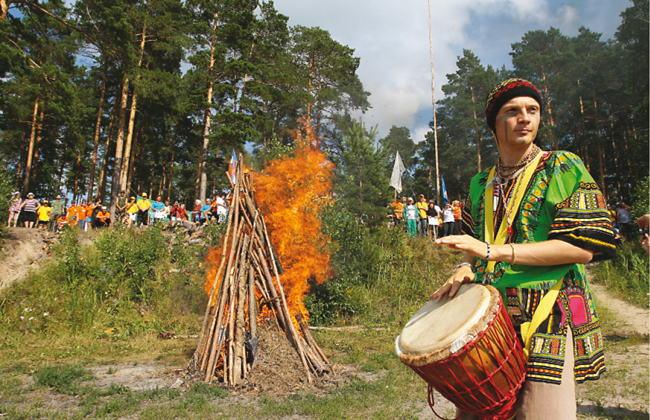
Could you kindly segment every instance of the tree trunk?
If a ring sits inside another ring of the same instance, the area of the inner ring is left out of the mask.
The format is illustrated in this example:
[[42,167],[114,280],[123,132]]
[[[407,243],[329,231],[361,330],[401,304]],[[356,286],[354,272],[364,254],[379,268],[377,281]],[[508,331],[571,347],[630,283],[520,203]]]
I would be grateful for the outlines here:
[[[624,138],[624,146],[625,154],[628,166],[628,171],[631,173],[634,167],[634,157],[629,149],[628,142],[628,138],[626,135]],[[636,143],[637,140],[636,129],[630,130],[629,120],[626,118],[627,133],[633,134]]]
[[123,159],[126,164],[122,166],[120,178],[121,182],[120,189],[126,191],[127,179],[131,162],[130,158],[132,146],[134,128],[135,116],[137,107],[138,91],[137,87],[134,87],[133,89],[129,121],[126,140],[124,150],[124,155]]
[[39,146],[42,139],[42,127],[44,116],[44,108],[42,104],[39,113],[39,119],[37,125],[37,132],[34,150],[34,155],[32,165],[32,171],[31,178],[36,180],[36,175],[39,158]]
[[[24,148],[20,147],[20,157],[16,166],[16,172],[14,186],[14,190],[18,190],[20,182],[23,163],[23,162],[25,158],[25,153]],[[24,138],[24,134],[23,132],[23,137],[21,138]]]
[[[168,191],[167,200],[171,201],[171,193],[172,183],[174,164],[175,153],[176,137],[176,132],[172,143],[171,158],[169,173],[168,185],[167,190]],[[178,128],[178,124],[177,122],[177,126]]]
[[[549,93],[548,86],[545,85],[543,91],[544,89],[544,96],[546,99],[546,106],[545,112],[548,116],[549,122],[549,126],[552,127],[551,133],[552,137],[551,141],[553,150],[558,150],[559,148],[558,142],[555,133],[555,124],[551,106],[552,99]],[[546,81],[546,76],[545,72],[542,72],[542,81]]]
[[[61,188],[63,181],[64,170],[65,168],[66,163],[62,155],[61,161],[61,165],[59,171],[57,190],[58,193],[61,193]],[[63,196],[63,202],[67,201],[67,197]]]
[[616,146],[615,135],[614,123],[613,118],[611,104],[609,104],[609,117],[611,133],[611,139],[613,150],[613,154],[615,165],[615,176],[617,184],[617,188],[618,196],[621,196],[622,191],[621,182],[620,170],[618,160],[618,151]]
[[140,150],[139,155],[140,159],[139,164],[139,176],[137,192],[139,194],[141,193],[144,187],[144,178],[142,174],[143,174],[145,154],[145,144],[144,139],[141,138],[139,141],[140,141]]
[[[128,165],[121,167],[120,182],[120,190],[126,190],[128,172],[129,170],[131,147],[133,136],[135,116],[137,109],[138,88],[137,83],[140,78],[140,74],[137,73],[133,89],[129,120],[124,156],[124,160]],[[145,19],[141,35],[141,40],[139,50],[139,56],[137,66],[139,68],[141,67],[144,54],[144,50],[146,42],[146,32],[147,26]]]
[[114,133],[115,121],[117,117],[120,108],[116,105],[114,105],[112,113],[111,120],[109,124],[108,135],[105,142],[104,153],[98,181],[98,192],[96,196],[103,199],[105,196],[106,178],[108,167],[109,152],[110,142]]
[[[481,153],[482,137],[481,130],[478,124],[476,124],[477,138],[476,148],[477,154],[477,160],[478,172],[482,171]],[[473,114],[475,122],[479,122],[477,117],[476,110],[476,104],[474,91],[473,86],[470,86],[472,102],[473,106]],[[484,122],[480,121],[481,126]]]
[[117,135],[115,155],[112,180],[110,206],[111,221],[114,220],[116,201],[121,183],[120,177],[121,173],[123,156],[124,133],[125,127],[126,112],[128,97],[129,81],[129,77],[125,74],[122,88],[119,115],[118,131]]
[[[585,118],[584,105],[582,95],[579,98],[581,114],[581,124],[583,135],[585,137],[587,132],[586,129],[586,122]],[[583,144],[585,152],[584,161],[588,171],[590,171],[590,160],[589,155],[588,142],[586,138],[582,138],[581,140]],[[579,80],[577,84],[580,84]]]
[[603,153],[602,140],[600,137],[600,129],[598,123],[598,119],[597,115],[598,111],[597,105],[598,106],[596,99],[594,99],[595,122],[594,120],[598,141],[597,139],[599,162],[599,166],[601,181],[601,185],[602,193],[606,201],[608,200],[607,187],[605,181],[606,173],[606,168],[603,161]]
[[99,143],[99,139],[101,128],[101,123],[103,112],[103,105],[105,93],[107,72],[105,70],[103,75],[99,101],[98,111],[93,142],[93,151],[88,190],[87,200],[90,202],[92,199],[94,190],[95,176]]
[[34,103],[32,120],[30,134],[30,140],[28,148],[27,161],[24,173],[23,189],[25,195],[28,193],[32,164],[33,155],[35,144],[37,124],[36,124],[38,112],[39,101],[39,97],[37,97]]
[[215,52],[216,34],[216,29],[218,21],[218,12],[215,14],[212,29],[212,37],[210,47],[209,76],[207,93],[206,98],[207,106],[204,112],[203,142],[199,158],[199,167],[198,169],[200,180],[196,179],[199,184],[199,191],[196,191],[198,194],[203,203],[206,197],[207,179],[207,160],[210,130],[210,125],[212,106],[211,108],[214,85],[214,66],[215,60],[214,56]]
[[78,189],[79,179],[80,175],[81,157],[81,149],[78,153],[75,170],[74,190],[73,191],[73,202],[75,202],[76,204]]
[[165,169],[166,165],[163,163],[161,171],[160,183],[159,184],[156,196],[161,196],[161,198],[164,194],[164,189],[166,178],[166,173]]
[[131,194],[131,190],[132,180],[134,176],[135,170],[133,163],[134,163],[135,151],[139,141],[142,142],[142,132],[144,128],[142,125],[139,130],[136,134],[131,146],[131,150],[129,152],[129,169],[126,184],[124,189],[127,196]]

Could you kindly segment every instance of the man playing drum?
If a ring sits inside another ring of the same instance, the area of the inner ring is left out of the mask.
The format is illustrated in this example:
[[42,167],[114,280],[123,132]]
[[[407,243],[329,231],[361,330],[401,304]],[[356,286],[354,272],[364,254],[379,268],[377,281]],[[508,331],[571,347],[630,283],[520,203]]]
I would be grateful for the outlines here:
[[[575,381],[596,380],[605,369],[602,337],[598,317],[586,278],[583,264],[613,258],[615,254],[614,236],[604,200],[596,184],[579,157],[566,151],[545,152],[540,149],[537,136],[542,112],[542,100],[538,88],[523,79],[510,79],[499,84],[489,93],[486,103],[486,121],[495,135],[499,154],[497,165],[476,175],[471,182],[469,195],[462,216],[462,235],[440,238],[435,242],[465,252],[465,258],[446,283],[429,298],[436,299],[446,294],[453,298],[462,283],[476,282],[493,285],[500,293],[509,315],[518,333],[522,323],[530,321],[545,293],[560,291],[547,314],[540,311],[543,321],[532,336],[525,383],[520,398],[517,419],[576,419]],[[466,414],[460,418],[477,418]]]

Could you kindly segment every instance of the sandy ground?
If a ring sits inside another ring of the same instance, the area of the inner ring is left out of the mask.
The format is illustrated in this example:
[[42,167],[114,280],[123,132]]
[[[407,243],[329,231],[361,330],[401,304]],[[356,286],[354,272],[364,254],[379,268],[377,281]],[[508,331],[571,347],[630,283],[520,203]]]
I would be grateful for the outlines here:
[[635,332],[639,334],[648,334],[650,330],[649,322],[650,318],[648,310],[634,306],[625,301],[616,298],[615,296],[608,292],[605,286],[597,284],[589,284],[590,287],[597,300],[599,305],[604,306],[610,311],[617,314],[617,320],[622,323],[621,328],[625,331]]
[[39,229],[17,228],[10,228],[4,243],[0,251],[0,263],[2,266],[0,273],[0,289],[5,288],[15,281],[25,279],[31,270],[37,270],[43,262],[49,259],[49,244],[58,241],[55,234]]

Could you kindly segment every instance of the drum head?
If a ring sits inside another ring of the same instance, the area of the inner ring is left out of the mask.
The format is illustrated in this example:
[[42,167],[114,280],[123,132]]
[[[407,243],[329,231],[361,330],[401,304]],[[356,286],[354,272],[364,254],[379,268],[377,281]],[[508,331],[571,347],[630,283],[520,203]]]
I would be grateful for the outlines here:
[[428,302],[408,321],[401,334],[396,341],[396,350],[401,360],[409,366],[422,366],[442,360],[457,352],[467,344],[475,340],[479,334],[496,315],[500,298],[498,291],[491,286],[485,286],[478,284],[463,284],[452,299],[447,295]]

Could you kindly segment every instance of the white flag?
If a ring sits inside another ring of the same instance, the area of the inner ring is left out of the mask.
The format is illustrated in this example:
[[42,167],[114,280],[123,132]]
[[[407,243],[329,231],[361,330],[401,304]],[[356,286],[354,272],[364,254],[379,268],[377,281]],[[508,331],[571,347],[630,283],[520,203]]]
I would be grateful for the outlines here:
[[390,186],[394,188],[398,193],[402,193],[402,182],[401,178],[403,173],[405,172],[405,168],[402,161],[398,151],[397,150],[395,159],[394,166],[391,177]]

